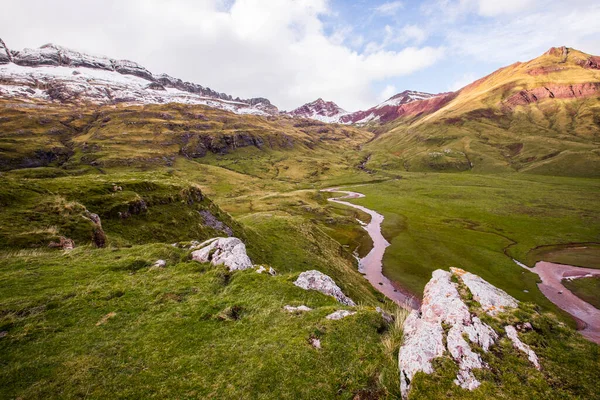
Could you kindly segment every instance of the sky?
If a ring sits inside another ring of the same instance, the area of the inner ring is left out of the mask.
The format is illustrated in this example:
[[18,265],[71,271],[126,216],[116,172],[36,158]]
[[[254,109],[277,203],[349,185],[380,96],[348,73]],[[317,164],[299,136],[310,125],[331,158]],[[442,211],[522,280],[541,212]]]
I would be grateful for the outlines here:
[[290,110],[318,98],[333,101],[348,111],[366,109],[404,90],[415,90],[433,93],[453,91],[503,66],[537,57],[553,46],[567,45],[591,54],[600,55],[600,2],[596,0],[391,0],[54,0],[20,0],[3,2],[0,14],[0,36],[10,49],[35,48],[47,43],[53,43],[89,53],[136,61],[154,73],[164,73],[242,98],[265,97],[281,109]]

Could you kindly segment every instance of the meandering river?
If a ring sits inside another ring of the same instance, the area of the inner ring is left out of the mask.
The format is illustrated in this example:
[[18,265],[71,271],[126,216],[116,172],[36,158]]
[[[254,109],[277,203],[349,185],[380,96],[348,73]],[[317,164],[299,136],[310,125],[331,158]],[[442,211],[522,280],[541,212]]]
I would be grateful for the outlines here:
[[346,195],[340,197],[330,198],[330,201],[357,209],[363,211],[371,216],[371,221],[367,224],[363,226],[373,241],[373,249],[364,257],[359,259],[359,272],[361,272],[375,289],[379,291],[402,307],[416,309],[419,307],[419,300],[409,294],[401,288],[398,284],[393,282],[384,275],[382,271],[383,264],[382,263],[385,250],[390,244],[383,236],[381,230],[381,225],[384,219],[383,215],[376,212],[363,206],[344,201],[344,199],[352,199],[365,197],[365,195],[357,192],[347,191],[336,188],[322,189],[323,192],[342,193]]
[[577,267],[573,266],[542,261],[536,263],[534,268],[529,268],[525,265],[515,260],[517,264],[531,272],[536,273],[540,278],[542,282],[538,284],[540,291],[552,302],[575,318],[578,323],[578,327],[582,335],[592,341],[600,344],[600,310],[575,295],[562,284],[563,279],[590,276],[600,276],[600,270],[596,269]]

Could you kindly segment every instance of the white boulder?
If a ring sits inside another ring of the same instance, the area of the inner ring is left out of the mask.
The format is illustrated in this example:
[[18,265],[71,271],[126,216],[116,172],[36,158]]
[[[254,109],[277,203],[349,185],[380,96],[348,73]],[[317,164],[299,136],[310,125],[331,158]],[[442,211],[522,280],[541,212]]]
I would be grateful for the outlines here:
[[338,310],[326,316],[326,319],[333,320],[339,320],[352,315],[356,314],[357,313],[353,311],[343,310]]
[[305,305],[295,306],[286,305],[283,307],[285,311],[292,313],[299,312],[307,312],[313,310]]
[[253,265],[250,259],[246,253],[246,248],[244,244],[240,239],[232,237],[221,237],[208,240],[193,247],[198,249],[191,253],[193,260],[200,262],[210,262],[214,265],[226,265],[230,271],[239,270],[244,270],[252,267]]
[[334,297],[339,303],[349,306],[355,306],[354,301],[347,297],[330,277],[316,270],[309,270],[301,273],[293,284],[305,290],[315,290],[327,295]]

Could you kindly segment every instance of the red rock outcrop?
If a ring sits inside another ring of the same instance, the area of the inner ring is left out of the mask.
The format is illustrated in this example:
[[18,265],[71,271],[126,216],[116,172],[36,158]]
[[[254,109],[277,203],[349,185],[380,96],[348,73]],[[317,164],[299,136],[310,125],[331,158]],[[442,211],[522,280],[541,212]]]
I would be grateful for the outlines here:
[[509,97],[504,101],[504,105],[512,109],[517,106],[531,104],[547,98],[582,98],[589,97],[600,94],[600,82],[589,82],[587,83],[568,85],[549,85],[521,91]]

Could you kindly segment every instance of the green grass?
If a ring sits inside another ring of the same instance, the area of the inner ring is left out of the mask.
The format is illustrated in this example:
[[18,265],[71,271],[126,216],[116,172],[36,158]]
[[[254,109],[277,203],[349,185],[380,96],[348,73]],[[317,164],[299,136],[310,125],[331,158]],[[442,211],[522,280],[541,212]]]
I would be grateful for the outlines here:
[[527,255],[527,262],[532,265],[538,261],[545,261],[562,264],[592,268],[600,268],[600,244],[596,243],[583,243],[585,244],[543,246],[532,249]]
[[[5,398],[182,398],[352,398],[358,393],[374,392],[397,396],[395,361],[386,354],[382,341],[386,334],[382,318],[372,307],[360,306],[356,315],[340,321],[328,321],[323,317],[341,307],[331,297],[297,288],[291,283],[298,273],[281,273],[275,277],[250,271],[227,273],[225,269],[188,261],[187,251],[166,245],[139,245],[128,249],[109,248],[105,249],[80,248],[68,253],[39,251],[27,254],[12,254],[1,261],[0,330],[6,334],[0,341],[2,364],[0,375],[0,397]],[[294,315],[281,310],[285,304],[305,304],[315,309],[309,313]],[[322,349],[316,350],[307,342],[312,335],[321,338]],[[148,268],[158,257],[168,261],[165,269]]]
[[583,278],[571,280],[563,280],[563,285],[574,294],[583,300],[587,302],[600,310],[600,277],[589,277],[587,278]]

